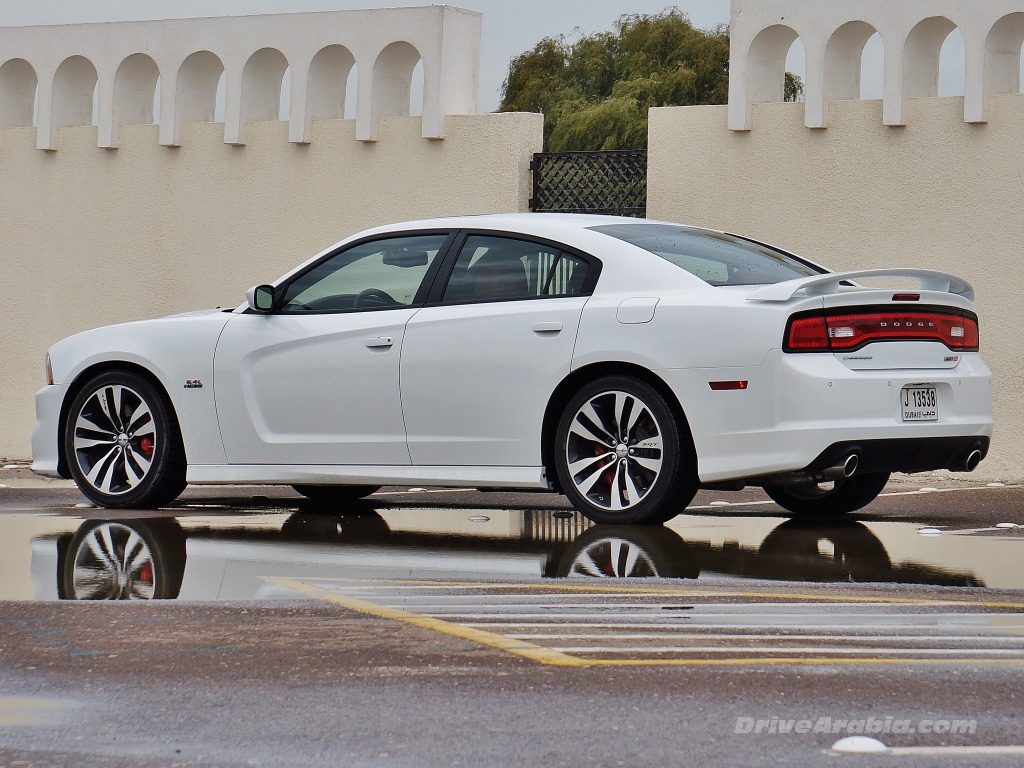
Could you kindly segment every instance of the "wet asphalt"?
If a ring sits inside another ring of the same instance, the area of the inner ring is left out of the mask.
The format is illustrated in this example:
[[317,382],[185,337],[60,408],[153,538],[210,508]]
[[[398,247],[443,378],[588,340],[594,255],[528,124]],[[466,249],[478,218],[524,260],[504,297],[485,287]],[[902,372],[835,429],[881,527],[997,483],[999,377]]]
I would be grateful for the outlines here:
[[[73,488],[31,482],[15,472],[0,479],[0,546],[5,561],[0,610],[0,766],[253,766],[543,766],[838,765],[1024,765],[1024,528],[1024,488],[906,477],[854,520],[796,525],[758,492],[702,492],[689,511],[661,531],[588,526],[554,495],[386,490],[353,510],[312,508],[284,489],[189,489],[180,504],[156,515],[87,509]],[[71,542],[111,519],[164,537],[153,551],[182,569],[176,599],[148,601],[61,601],[61,574]],[[851,730],[870,729],[891,748],[939,748],[939,752],[839,757],[828,749]],[[1017,746],[1019,754],[985,755],[982,748]],[[936,733],[958,722],[974,732]]]

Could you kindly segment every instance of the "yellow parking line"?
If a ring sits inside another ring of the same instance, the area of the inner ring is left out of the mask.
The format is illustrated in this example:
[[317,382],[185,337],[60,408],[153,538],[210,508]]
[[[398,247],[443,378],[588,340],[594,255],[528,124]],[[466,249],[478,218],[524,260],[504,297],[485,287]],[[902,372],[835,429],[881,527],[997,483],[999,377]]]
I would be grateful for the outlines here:
[[[491,647],[550,666],[568,667],[689,666],[836,665],[1002,665],[1023,666],[1024,659],[933,658],[902,658],[880,657],[869,658],[833,657],[750,657],[722,659],[585,659],[511,637],[407,611],[392,609],[315,586],[294,578],[264,577],[269,582],[350,610],[431,630]],[[371,583],[425,584],[441,586],[466,585],[456,582],[419,582],[392,580],[375,580]],[[641,594],[680,594],[674,590],[631,590]],[[320,582],[368,582],[361,580],[338,579],[316,579]],[[513,586],[547,588],[546,585],[480,585],[479,587]],[[921,601],[931,604],[938,601]]]

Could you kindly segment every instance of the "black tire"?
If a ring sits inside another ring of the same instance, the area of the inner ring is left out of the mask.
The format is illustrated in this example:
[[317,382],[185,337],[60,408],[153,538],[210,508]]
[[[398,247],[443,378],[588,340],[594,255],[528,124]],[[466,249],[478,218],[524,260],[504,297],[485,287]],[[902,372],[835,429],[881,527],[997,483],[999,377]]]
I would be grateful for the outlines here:
[[594,527],[580,535],[566,550],[562,556],[555,574],[557,578],[578,577],[611,578],[698,578],[700,567],[692,550],[676,532],[668,528],[647,526],[602,526]]
[[178,424],[167,394],[144,377],[130,371],[108,371],[87,381],[72,401],[63,430],[63,443],[68,467],[81,492],[94,503],[102,507],[151,509],[165,505],[177,497],[186,487],[186,459]]
[[697,491],[696,460],[688,428],[657,390],[645,382],[630,377],[612,376],[598,379],[581,388],[566,404],[556,432],[554,458],[561,491],[581,514],[595,522],[607,524],[661,524],[683,512]]
[[177,598],[180,592],[186,557],[185,535],[175,519],[142,520],[90,521],[82,525],[70,540],[59,576],[60,598],[70,600],[140,600]]
[[[381,486],[367,485],[293,485],[292,488],[301,495],[312,501],[322,504],[342,505],[363,499],[379,490]],[[339,514],[343,514],[343,510],[339,510]]]
[[357,543],[385,543],[391,532],[387,522],[376,512],[368,508],[364,514],[348,514],[330,515],[319,513],[315,510],[294,513],[286,520],[281,529],[282,537],[302,541]]
[[769,497],[782,507],[799,516],[825,517],[846,515],[870,504],[884,489],[890,478],[889,472],[859,474],[826,484],[816,484],[776,486],[764,486],[764,490]]

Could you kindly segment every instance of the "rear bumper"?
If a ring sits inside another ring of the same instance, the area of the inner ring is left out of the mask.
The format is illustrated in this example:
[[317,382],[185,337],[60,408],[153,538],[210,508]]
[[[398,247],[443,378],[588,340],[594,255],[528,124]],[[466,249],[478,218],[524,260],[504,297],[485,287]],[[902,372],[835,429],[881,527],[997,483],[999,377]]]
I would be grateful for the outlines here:
[[[993,431],[991,374],[978,353],[965,353],[956,368],[947,369],[853,371],[829,355],[799,355],[773,350],[760,366],[708,369],[682,369],[658,371],[678,397],[690,425],[697,454],[699,479],[705,483],[727,482],[823,468],[843,462],[845,451],[859,446],[864,455],[857,471],[924,471],[949,468],[958,464],[962,450],[978,445],[985,454]],[[902,387],[926,384],[937,389],[939,420],[932,422],[903,422],[900,399]],[[748,381],[746,390],[712,391],[710,381]]]
[[840,464],[851,455],[858,456],[857,474],[876,472],[899,472],[912,473],[936,470],[969,471],[966,466],[968,459],[975,450],[980,453],[979,461],[984,459],[988,452],[990,437],[958,437],[848,441],[832,444],[803,470],[812,475]]

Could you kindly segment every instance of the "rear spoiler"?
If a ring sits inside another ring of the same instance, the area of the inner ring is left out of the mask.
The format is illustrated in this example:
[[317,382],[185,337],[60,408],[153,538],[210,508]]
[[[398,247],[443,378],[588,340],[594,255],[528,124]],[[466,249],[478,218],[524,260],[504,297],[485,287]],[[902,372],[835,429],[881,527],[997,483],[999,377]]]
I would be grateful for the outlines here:
[[[748,301],[769,302],[785,302],[792,298],[800,291],[809,296],[835,294],[851,287],[840,284],[860,278],[870,278],[887,277],[918,279],[920,290],[937,291],[957,295],[973,302],[975,297],[973,286],[959,277],[944,272],[905,268],[903,269],[886,269],[862,270],[839,273],[829,273],[792,280],[766,286],[756,290],[746,297]],[[876,289],[854,285],[853,289],[870,290]]]

